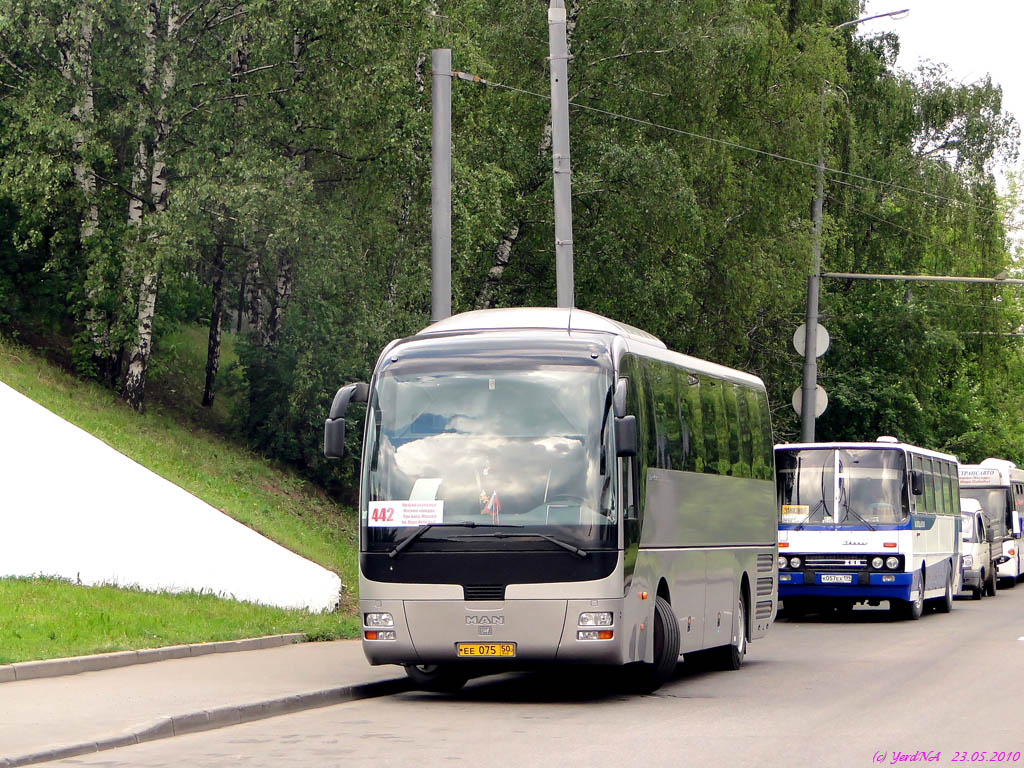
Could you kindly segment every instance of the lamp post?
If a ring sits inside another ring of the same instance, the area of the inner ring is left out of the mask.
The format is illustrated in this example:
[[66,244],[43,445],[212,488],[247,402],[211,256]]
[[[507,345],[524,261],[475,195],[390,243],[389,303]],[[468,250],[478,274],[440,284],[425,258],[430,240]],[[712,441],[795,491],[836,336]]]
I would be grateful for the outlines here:
[[[801,438],[803,442],[813,442],[815,438],[817,379],[817,348],[821,261],[821,237],[825,162],[824,141],[823,135],[819,143],[819,155],[816,171],[815,193],[812,209],[812,248],[813,264],[811,273],[808,278],[808,295],[806,308],[803,376],[801,390]],[[860,18],[845,22],[833,27],[830,33],[871,20],[881,18],[904,18],[909,12],[909,8]],[[821,92],[820,109],[823,125],[824,123],[827,82]]]

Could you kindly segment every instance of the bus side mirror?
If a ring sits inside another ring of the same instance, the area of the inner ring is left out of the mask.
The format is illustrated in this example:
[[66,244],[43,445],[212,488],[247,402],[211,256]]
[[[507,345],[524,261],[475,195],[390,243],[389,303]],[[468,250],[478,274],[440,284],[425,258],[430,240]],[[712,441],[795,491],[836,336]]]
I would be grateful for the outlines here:
[[918,496],[924,494],[923,474],[918,470],[912,470],[910,474],[911,480],[911,490],[913,495]]
[[616,383],[613,404],[615,417],[621,418],[626,416],[626,401],[628,396],[629,384],[629,379],[625,377],[619,377]]
[[324,433],[324,455],[328,458],[340,459],[344,456],[345,442],[345,420],[344,416],[350,402],[365,403],[368,398],[368,387],[366,383],[359,382],[341,387],[337,392],[332,402],[329,417],[325,422]]
[[635,415],[615,417],[615,435],[617,456],[622,457],[636,457],[638,445],[636,421]]
[[1012,515],[1013,515],[1012,524],[1012,530],[1014,537],[1020,537],[1022,528],[1020,512],[1016,510],[1013,510]]

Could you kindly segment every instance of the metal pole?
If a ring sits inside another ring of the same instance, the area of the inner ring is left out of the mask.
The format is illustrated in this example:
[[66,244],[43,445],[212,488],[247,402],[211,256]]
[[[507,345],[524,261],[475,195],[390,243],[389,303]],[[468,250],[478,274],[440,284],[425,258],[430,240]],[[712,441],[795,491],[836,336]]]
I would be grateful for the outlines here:
[[566,33],[567,16],[563,0],[551,0],[548,12],[551,92],[552,152],[554,187],[554,204],[557,307],[571,308],[574,304],[573,251],[571,201],[571,176],[569,138],[569,105],[567,81],[568,48]]
[[[814,442],[815,436],[817,374],[817,338],[821,261],[821,247],[824,171],[824,138],[819,142],[819,159],[816,170],[815,195],[812,210],[812,242],[813,268],[808,280],[807,308],[805,322],[805,342],[801,408],[802,442]],[[821,113],[824,118],[825,89],[823,88],[821,99]]]
[[431,282],[432,304],[431,319],[434,323],[451,315],[451,94],[452,84],[451,49],[432,49],[432,172],[431,184],[432,200],[432,261]]

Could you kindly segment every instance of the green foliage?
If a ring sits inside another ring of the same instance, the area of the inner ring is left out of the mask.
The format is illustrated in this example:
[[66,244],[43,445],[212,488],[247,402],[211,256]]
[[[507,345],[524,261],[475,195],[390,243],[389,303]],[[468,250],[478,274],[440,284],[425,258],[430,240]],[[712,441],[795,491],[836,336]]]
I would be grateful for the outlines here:
[[[430,48],[452,47],[454,67],[520,90],[453,82],[453,301],[456,312],[488,306],[553,305],[555,294],[545,6],[502,0],[314,2],[179,2],[181,29],[147,42],[147,5],[140,2],[69,4],[29,0],[1,9],[0,121],[0,323],[63,330],[79,370],[115,382],[137,332],[138,282],[145,269],[159,270],[153,373],[161,396],[186,378],[193,411],[206,367],[187,378],[168,371],[181,330],[209,321],[217,302],[247,320],[236,369],[226,362],[218,375],[232,404],[232,429],[265,454],[292,463],[348,500],[355,496],[355,455],[331,464],[321,457],[322,422],[338,385],[367,378],[383,345],[425,326],[429,316]],[[803,313],[812,252],[809,210],[819,154],[827,167],[822,263],[826,271],[992,275],[1012,266],[1002,221],[1020,206],[998,198],[991,170],[1014,157],[1018,129],[1001,108],[1001,89],[989,80],[960,86],[939,66],[909,76],[894,71],[897,36],[864,37],[835,27],[858,16],[855,0],[593,0],[569,3],[571,123],[576,305],[643,327],[681,351],[759,374],[769,386],[776,440],[796,438],[799,424],[788,405],[801,368],[789,341]],[[1014,292],[966,286],[906,286],[825,281],[820,305],[834,344],[819,366],[831,404],[817,426],[820,439],[870,439],[882,432],[972,458],[986,452],[1024,461],[1020,353],[1008,336],[1023,320]],[[166,199],[135,189],[138,147],[167,158]],[[721,471],[764,472],[740,447],[740,462],[709,456]],[[143,87],[150,58],[176,74]],[[128,225],[129,203],[142,197],[143,223]],[[96,97],[91,120],[80,117],[88,84]],[[356,455],[360,427],[355,418],[347,431]],[[92,193],[80,181],[83,167],[96,177]],[[91,27],[90,49],[70,45]],[[98,211],[98,231],[85,235],[91,210]],[[630,122],[586,107],[632,116]]]

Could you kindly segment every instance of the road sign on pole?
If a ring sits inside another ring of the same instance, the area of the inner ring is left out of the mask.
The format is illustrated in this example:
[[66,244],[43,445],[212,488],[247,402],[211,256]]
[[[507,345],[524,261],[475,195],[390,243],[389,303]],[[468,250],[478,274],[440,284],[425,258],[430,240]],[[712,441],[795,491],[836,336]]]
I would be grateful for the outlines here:
[[[826,328],[820,324],[817,325],[816,346],[816,353],[815,357],[820,357],[828,350],[830,343],[830,336]],[[806,334],[806,324],[801,324],[794,334],[793,340],[793,344],[799,355],[804,355]]]
[[[815,418],[820,417],[827,407],[828,403],[827,393],[821,385],[817,385],[816,389],[813,395],[814,403],[814,412]],[[798,415],[802,415],[802,410],[803,386],[795,388],[792,399],[792,405],[795,411]]]

